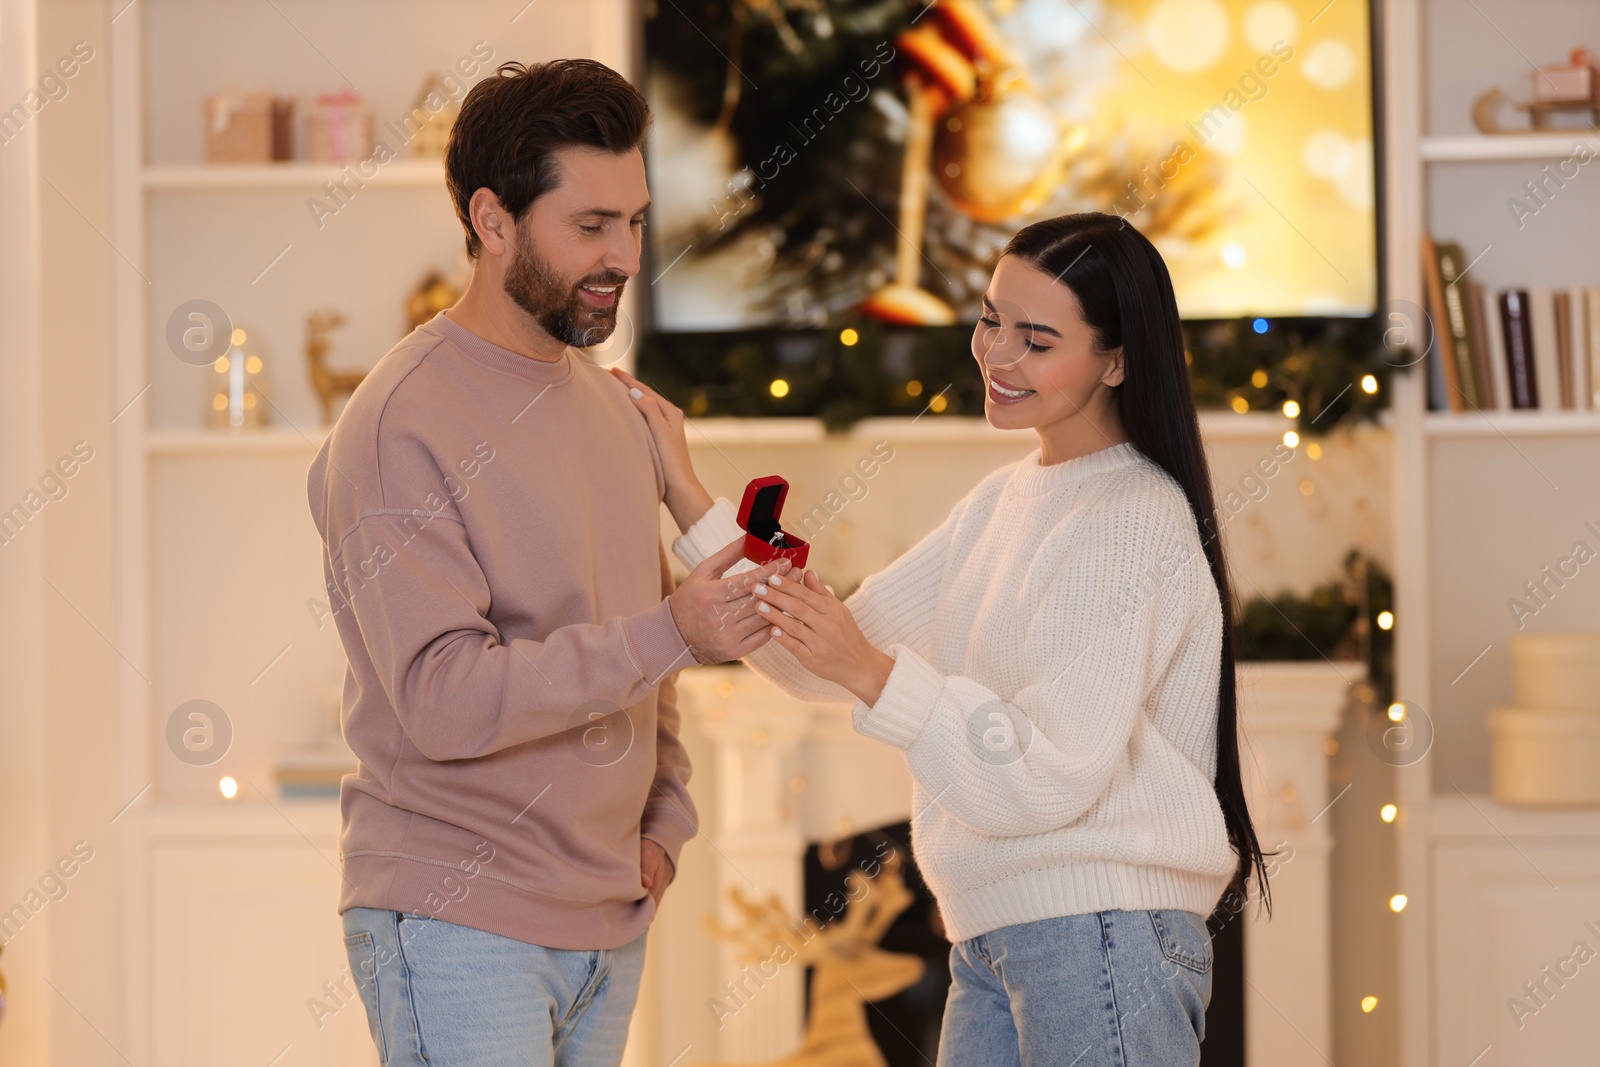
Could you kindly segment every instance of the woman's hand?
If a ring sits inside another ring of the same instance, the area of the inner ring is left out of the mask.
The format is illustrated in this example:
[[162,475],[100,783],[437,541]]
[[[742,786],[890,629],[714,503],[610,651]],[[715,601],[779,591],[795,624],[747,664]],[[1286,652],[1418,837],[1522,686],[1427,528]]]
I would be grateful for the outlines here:
[[752,576],[746,580],[757,597],[757,609],[773,622],[772,638],[791,652],[804,667],[818,677],[839,684],[870,706],[876,704],[892,670],[895,660],[868,642],[847,606],[838,600],[813,571],[806,570],[802,583],[794,581],[797,572],[760,582]]
[[704,488],[694,471],[686,439],[684,413],[652,389],[620,369],[613,367],[609,371],[627,386],[634,405],[644,418],[656,445],[666,483],[666,503],[681,531],[685,532],[713,506],[714,501]]

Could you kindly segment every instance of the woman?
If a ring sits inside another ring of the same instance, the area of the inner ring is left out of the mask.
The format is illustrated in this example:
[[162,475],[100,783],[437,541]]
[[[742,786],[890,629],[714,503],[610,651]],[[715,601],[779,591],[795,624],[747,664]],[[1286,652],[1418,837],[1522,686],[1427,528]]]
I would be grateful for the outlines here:
[[[755,627],[769,624],[771,639],[747,662],[798,698],[853,701],[857,731],[904,749],[914,781],[913,850],[952,938],[952,979],[938,1058],[946,1065],[1196,1065],[1214,961],[1205,920],[1228,888],[1241,896],[1252,873],[1264,891],[1265,869],[1240,782],[1229,586],[1169,274],[1152,244],[1117,217],[1092,213],[1043,220],[1020,231],[1004,249],[986,293],[972,348],[987,385],[985,416],[994,427],[1035,430],[1039,449],[987,477],[958,504],[945,522],[841,604],[810,570],[756,585]],[[742,535],[728,500],[713,501],[693,474],[679,410],[620,371],[657,441],[668,482],[668,504],[686,530],[673,549],[689,567]]]

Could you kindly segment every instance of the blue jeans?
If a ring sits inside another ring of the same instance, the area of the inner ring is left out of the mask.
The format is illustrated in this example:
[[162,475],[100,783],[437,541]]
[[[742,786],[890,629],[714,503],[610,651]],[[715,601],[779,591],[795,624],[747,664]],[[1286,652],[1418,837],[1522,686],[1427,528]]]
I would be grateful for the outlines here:
[[1197,914],[1180,910],[1115,910],[1050,919],[1006,927],[951,946],[952,983],[941,1034],[938,1061],[941,1067],[1192,1067],[1199,1062],[1205,1010],[1211,994],[1213,952],[1205,921]]
[[642,972],[646,934],[618,949],[593,951],[549,949],[441,920],[383,909],[351,908],[343,914],[347,954],[383,1066],[391,1067],[615,1067],[621,1061]]

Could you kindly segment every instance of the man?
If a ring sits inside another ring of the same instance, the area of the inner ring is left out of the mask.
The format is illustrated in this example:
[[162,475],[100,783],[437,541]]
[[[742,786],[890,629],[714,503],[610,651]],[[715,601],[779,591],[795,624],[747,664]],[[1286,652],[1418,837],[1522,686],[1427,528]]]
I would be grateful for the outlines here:
[[650,116],[640,92],[602,64],[578,60],[506,65],[467,94],[447,150],[447,178],[475,268],[464,298],[389,350],[355,393],[309,472],[309,503],[323,540],[327,586],[349,663],[343,698],[343,728],[360,766],[341,786],[343,884],[339,903],[351,966],[384,1065],[618,1064],[638,988],[646,930],[696,823],[671,676],[688,665],[741,658],[768,638],[747,589],[716,578],[739,558],[734,543],[674,589],[658,529],[665,484],[655,445],[621,382],[574,351],[611,335],[624,285],[638,270],[647,188],[640,148]]

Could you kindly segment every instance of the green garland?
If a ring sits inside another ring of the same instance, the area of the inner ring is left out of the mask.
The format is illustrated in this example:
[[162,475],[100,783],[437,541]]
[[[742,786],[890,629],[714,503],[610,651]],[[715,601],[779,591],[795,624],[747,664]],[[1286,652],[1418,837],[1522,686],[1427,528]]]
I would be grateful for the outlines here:
[[[1364,318],[1272,319],[1265,333],[1256,333],[1252,319],[1183,324],[1196,404],[1201,409],[1233,408],[1254,411],[1281,411],[1289,400],[1298,405],[1297,426],[1303,436],[1325,435],[1338,426],[1374,421],[1386,407],[1394,371],[1409,368],[1410,361],[1386,346],[1379,317]],[[1361,384],[1370,375],[1371,391]]]
[[[941,417],[982,416],[984,387],[971,351],[971,326],[896,329],[858,315],[825,332],[654,333],[642,337],[638,365],[642,377],[692,417],[817,417],[830,432],[840,432],[862,418],[895,415]],[[1195,402],[1200,409],[1279,411],[1291,400],[1298,404],[1297,425],[1303,436],[1325,435],[1340,426],[1373,421],[1386,406],[1392,374],[1405,362],[1383,346],[1378,318],[1274,320],[1265,334],[1256,334],[1249,319],[1184,324]],[[1360,383],[1370,374],[1374,388],[1370,393]],[[854,333],[853,345],[841,338]]]
[[1286,592],[1270,598],[1254,597],[1244,602],[1237,614],[1238,660],[1274,661],[1361,660],[1367,664],[1368,677],[1380,706],[1390,703],[1394,689],[1394,630],[1379,627],[1376,621],[1382,612],[1393,611],[1393,586],[1389,575],[1377,561],[1352,548],[1344,558],[1339,576],[1314,588],[1306,597]]

